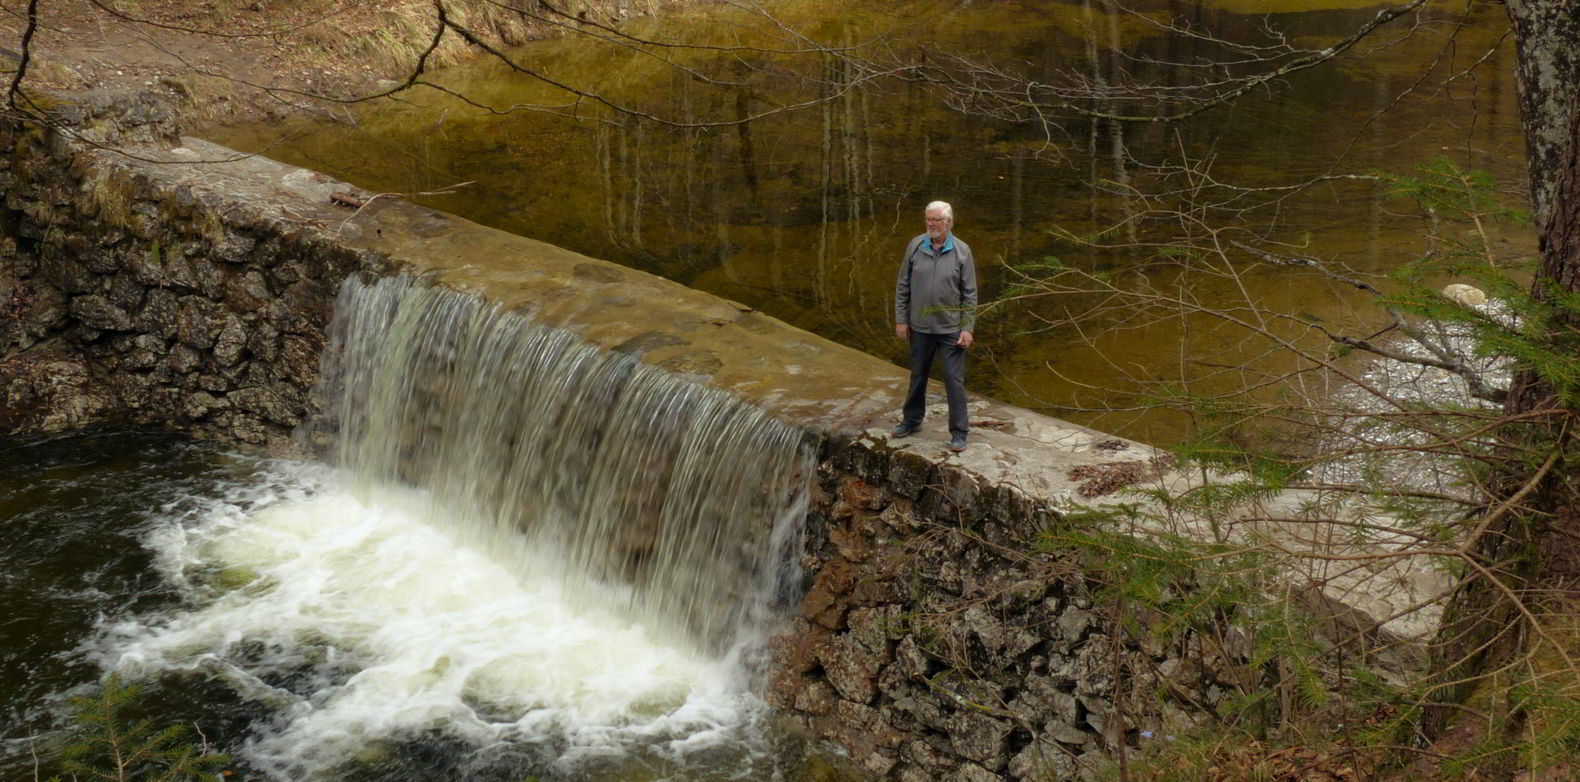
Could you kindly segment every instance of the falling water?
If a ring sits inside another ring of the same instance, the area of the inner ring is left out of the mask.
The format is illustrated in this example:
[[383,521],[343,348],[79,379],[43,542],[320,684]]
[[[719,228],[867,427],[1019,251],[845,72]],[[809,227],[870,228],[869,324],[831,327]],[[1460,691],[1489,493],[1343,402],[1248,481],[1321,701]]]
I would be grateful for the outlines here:
[[[715,652],[729,649],[759,627],[785,578],[804,509],[812,455],[803,433],[718,390],[687,382],[623,353],[596,350],[566,331],[542,327],[473,296],[403,278],[385,278],[369,286],[349,279],[342,290],[324,373],[339,426],[339,463],[368,484],[423,487],[459,537],[517,570],[551,561],[575,595],[619,601],[591,607],[634,611],[671,640]],[[583,589],[592,583],[624,589]]]
[[584,779],[784,779],[787,753],[752,693],[751,662],[795,578],[793,554],[813,465],[811,445],[801,433],[724,394],[666,374],[630,356],[593,349],[568,332],[538,326],[468,295],[405,278],[343,287],[324,365],[325,428],[338,434],[331,464],[274,459],[210,494],[183,497],[156,513],[144,540],[166,582],[182,596],[176,604],[108,619],[84,652],[104,668],[182,692],[218,693],[247,716],[245,740],[231,744],[247,767],[273,780]]

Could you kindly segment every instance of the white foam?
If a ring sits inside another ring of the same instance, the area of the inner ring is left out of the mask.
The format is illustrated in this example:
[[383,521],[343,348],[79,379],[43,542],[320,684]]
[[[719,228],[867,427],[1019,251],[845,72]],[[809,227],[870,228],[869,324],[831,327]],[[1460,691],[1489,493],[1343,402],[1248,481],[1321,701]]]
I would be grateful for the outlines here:
[[737,665],[665,643],[633,617],[585,608],[619,602],[570,594],[549,561],[508,570],[486,554],[456,542],[424,493],[385,490],[361,500],[329,468],[293,463],[275,471],[271,479],[176,517],[151,537],[162,571],[189,590],[196,607],[164,616],[139,618],[107,629],[101,650],[106,666],[131,672],[192,671],[220,677],[242,696],[275,706],[283,716],[248,745],[250,761],[278,775],[316,777],[378,742],[437,730],[480,746],[506,741],[553,747],[561,767],[641,745],[670,757],[739,740],[738,729],[759,715],[762,704],[745,693]]

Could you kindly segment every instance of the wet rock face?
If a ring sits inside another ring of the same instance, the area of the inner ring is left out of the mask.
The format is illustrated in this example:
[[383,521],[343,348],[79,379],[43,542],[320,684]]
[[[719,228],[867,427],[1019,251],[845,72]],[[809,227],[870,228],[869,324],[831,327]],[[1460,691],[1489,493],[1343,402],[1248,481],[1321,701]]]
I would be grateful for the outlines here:
[[[160,165],[93,151],[28,125],[0,124],[0,140],[11,153],[0,160],[0,179],[7,195],[0,216],[0,434],[27,434],[67,429],[104,421],[174,425],[198,434],[270,447],[289,442],[291,429],[306,417],[336,290],[343,277],[362,264],[359,254],[325,243],[304,229],[259,217],[223,194],[160,186],[147,167]],[[176,136],[175,116],[149,96],[89,95],[65,115],[115,143],[171,142]]]
[[[769,698],[815,733],[843,746],[875,778],[899,780],[1028,780],[1096,778],[1112,761],[1118,746],[1135,753],[1186,729],[1197,717],[1189,711],[1232,685],[1216,680],[1201,660],[1215,645],[1189,635],[1166,642],[1121,626],[1115,608],[1096,602],[1074,554],[1039,552],[1036,532],[1057,521],[1057,514],[1002,487],[986,486],[948,464],[933,464],[859,440],[826,447],[802,560],[810,580],[794,628],[780,640],[778,669]],[[1147,624],[1130,615],[1130,628]]]

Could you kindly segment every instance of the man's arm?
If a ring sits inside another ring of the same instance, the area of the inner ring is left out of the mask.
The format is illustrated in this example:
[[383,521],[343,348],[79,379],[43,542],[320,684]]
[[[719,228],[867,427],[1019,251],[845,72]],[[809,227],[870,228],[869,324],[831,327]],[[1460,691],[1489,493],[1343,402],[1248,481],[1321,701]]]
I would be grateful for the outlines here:
[[961,347],[969,347],[974,341],[974,332],[978,295],[973,253],[967,248],[961,257],[960,285],[961,289],[962,327],[958,342]]
[[895,329],[897,337],[901,339],[908,339],[910,335],[909,319],[911,286],[910,272],[910,260],[920,241],[913,239],[907,246],[897,276],[896,284]]

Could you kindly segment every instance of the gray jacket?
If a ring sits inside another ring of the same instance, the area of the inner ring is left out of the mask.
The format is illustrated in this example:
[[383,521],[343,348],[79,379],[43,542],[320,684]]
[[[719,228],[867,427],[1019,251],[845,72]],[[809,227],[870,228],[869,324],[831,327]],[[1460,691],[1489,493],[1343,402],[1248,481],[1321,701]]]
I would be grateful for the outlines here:
[[978,301],[974,259],[969,246],[950,233],[942,251],[935,254],[925,234],[911,240],[907,246],[897,278],[895,324],[907,324],[915,331],[933,334],[945,334],[974,330],[975,310]]

